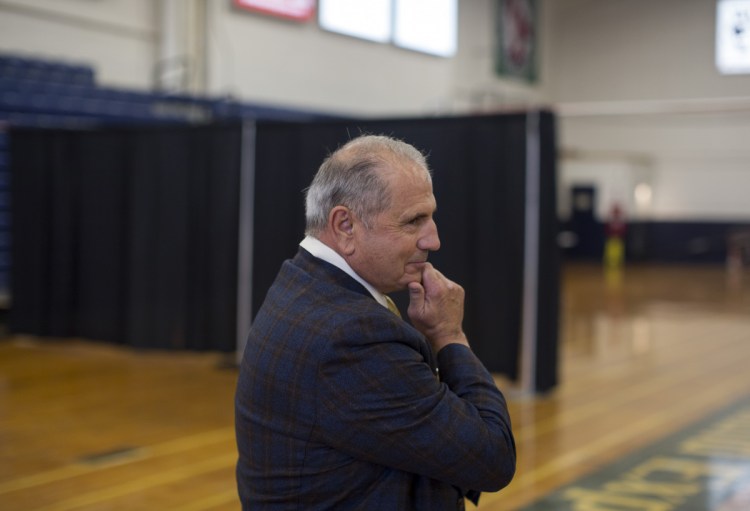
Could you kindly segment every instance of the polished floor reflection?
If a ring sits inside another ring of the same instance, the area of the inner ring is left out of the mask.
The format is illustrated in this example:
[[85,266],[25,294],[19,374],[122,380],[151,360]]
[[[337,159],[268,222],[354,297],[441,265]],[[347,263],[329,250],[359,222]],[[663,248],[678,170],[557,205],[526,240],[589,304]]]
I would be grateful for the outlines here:
[[[505,491],[482,496],[480,510],[559,509],[748,510],[747,457],[724,462],[727,444],[742,455],[750,403],[750,272],[728,272],[717,266],[630,266],[620,273],[605,273],[599,265],[565,265],[562,311],[561,385],[546,396],[512,398],[510,405],[519,451],[518,475]],[[214,354],[136,352],[101,343],[16,337],[0,341],[0,509],[9,511],[72,510],[239,510],[234,481],[233,393],[236,371],[222,367],[225,360]],[[682,442],[707,459],[700,489],[694,481],[666,481],[659,491],[675,493],[657,502],[643,498],[648,484],[653,493],[652,463],[682,455]],[[632,499],[606,503],[620,492]],[[641,488],[638,499],[623,489]],[[512,385],[498,378],[500,386],[511,391]]]
[[[607,474],[620,474],[614,467],[630,456],[650,456],[664,442],[701,422],[731,411],[750,400],[750,273],[727,272],[724,268],[713,266],[632,266],[618,272],[604,271],[601,267],[569,264],[564,267],[561,384],[551,395],[511,403],[519,451],[519,471],[511,486],[499,494],[485,495],[479,509],[494,511],[525,508],[557,490],[571,487],[584,478],[601,476],[598,482],[605,487]],[[690,497],[671,501],[640,499],[599,501],[581,492],[579,500],[557,501],[553,508],[539,505],[527,509],[646,510],[660,511],[749,509]],[[737,499],[741,499],[742,472],[737,475]],[[750,459],[744,458],[744,467],[750,470]],[[709,485],[712,480],[709,473],[703,481]]]

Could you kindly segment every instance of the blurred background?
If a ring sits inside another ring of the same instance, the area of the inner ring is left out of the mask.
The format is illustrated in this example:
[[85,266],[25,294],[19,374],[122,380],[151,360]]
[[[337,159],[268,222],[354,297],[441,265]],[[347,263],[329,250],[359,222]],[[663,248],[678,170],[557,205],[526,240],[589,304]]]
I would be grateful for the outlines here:
[[[332,14],[319,19],[334,28],[321,28],[313,2],[280,2],[277,15],[270,14],[262,2],[200,1],[34,0],[0,2],[0,50],[5,56],[42,60],[22,72],[4,64],[0,122],[35,125],[55,122],[55,115],[115,120],[160,119],[207,121],[233,116],[283,118],[335,117],[362,118],[480,114],[542,107],[554,110],[557,120],[558,180],[557,206],[569,257],[600,258],[604,224],[616,205],[634,228],[629,230],[628,258],[652,260],[725,261],[728,229],[749,219],[748,139],[750,78],[747,74],[747,29],[742,2],[702,0],[508,2],[515,9],[503,18],[496,0],[441,2],[441,7],[455,16],[454,25],[439,16],[411,15],[446,32],[445,42],[423,44],[429,53],[408,49],[409,41],[357,26],[363,16],[376,22],[385,15],[364,14],[357,6],[349,29]],[[718,10],[723,4],[741,9],[720,25]],[[54,62],[58,69],[41,80],[47,87],[32,81]],[[7,146],[1,146],[0,173],[8,168]],[[362,29],[366,40],[338,33]],[[719,42],[726,43],[730,57],[719,57]],[[375,9],[390,2],[359,2]],[[13,73],[20,73],[30,81],[11,80]],[[503,36],[510,51],[502,61]],[[66,87],[65,71],[73,76]],[[7,290],[7,275],[0,284]]]
[[[307,183],[317,161],[352,129],[363,127],[407,133],[430,146],[426,132],[453,129],[452,119],[509,124],[509,135],[482,141],[490,152],[517,151],[519,165],[502,166],[502,173],[524,179],[541,169],[542,204],[534,193],[517,203],[527,234],[518,238],[516,261],[503,267],[514,288],[501,307],[512,312],[509,351],[497,352],[476,341],[501,385],[512,390],[512,410],[526,456],[507,498],[485,501],[485,509],[516,509],[627,451],[748,395],[750,383],[732,380],[705,396],[704,407],[682,408],[582,455],[585,440],[613,429],[581,412],[593,429],[572,441],[564,428],[582,427],[562,419],[589,399],[604,418],[611,395],[586,395],[597,388],[624,393],[630,380],[656,390],[670,372],[656,362],[682,351],[701,361],[708,338],[722,337],[729,360],[701,368],[706,383],[737,374],[725,364],[748,362],[750,303],[750,2],[745,0],[327,0],[0,0],[0,304],[5,335],[0,346],[0,435],[5,435],[0,472],[0,507],[10,509],[115,509],[119,498],[123,509],[191,509],[168,490],[150,494],[158,486],[190,481],[175,474],[130,487],[91,480],[71,492],[70,478],[190,451],[166,442],[177,438],[205,450],[220,442],[225,454],[206,465],[175,456],[173,466],[192,465],[196,474],[215,473],[210,486],[192,499],[193,509],[234,508],[231,414],[235,356],[276,260],[261,269],[253,250],[274,206],[298,214],[301,187],[278,193],[279,183]],[[95,219],[117,201],[147,205],[138,218],[111,216],[125,234],[111,238]],[[456,173],[445,185],[446,196],[476,159],[472,149],[443,156],[437,145],[433,152],[439,169],[450,161]],[[274,136],[310,159],[284,157],[293,174],[272,174],[281,153],[269,153]],[[173,207],[164,194],[173,178],[188,190],[212,190]],[[289,239],[263,238],[262,243],[288,255],[301,219],[293,217]],[[159,319],[177,309],[189,320],[164,332]],[[139,399],[155,387],[174,390],[140,409]],[[107,305],[118,303],[149,303],[149,310],[129,314]],[[88,267],[97,268],[82,291],[71,282]],[[112,433],[95,440],[82,425],[95,423]],[[179,244],[160,237],[177,224],[185,233]],[[689,398],[665,391],[655,409]],[[696,373],[675,372],[674,382],[704,382]],[[269,170],[255,190],[242,178]],[[499,200],[512,202],[511,193],[486,200],[491,212]],[[204,161],[183,183],[179,170]],[[473,145],[470,135],[458,130],[451,140]],[[160,260],[159,266],[128,266],[131,260]],[[328,133],[313,149],[307,133]],[[117,352],[118,343],[154,350]],[[495,356],[513,357],[511,366],[493,365]],[[645,390],[621,401],[656,398]],[[174,406],[185,395],[194,397],[193,407]],[[215,191],[222,187],[236,198],[227,202]],[[132,161],[150,161],[130,176]],[[173,264],[178,251],[191,252],[187,260]],[[206,377],[203,391],[190,374]],[[71,401],[51,413],[50,402]],[[232,236],[223,238],[217,225],[226,225]],[[98,386],[103,396],[81,397]],[[151,167],[163,172],[150,185]],[[116,298],[94,290],[121,290]],[[502,215],[485,221],[505,226]],[[527,245],[531,231],[541,246]],[[60,265],[75,271],[53,274]]]

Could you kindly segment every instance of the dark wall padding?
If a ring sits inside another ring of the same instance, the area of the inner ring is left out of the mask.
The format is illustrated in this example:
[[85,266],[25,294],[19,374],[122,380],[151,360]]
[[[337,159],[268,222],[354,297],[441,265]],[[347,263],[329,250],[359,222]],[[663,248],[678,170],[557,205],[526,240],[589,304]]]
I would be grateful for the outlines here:
[[557,213],[557,173],[556,128],[553,116],[542,114],[539,127],[541,147],[540,155],[539,212],[539,251],[537,292],[536,347],[534,390],[538,392],[546,392],[556,386],[558,381],[559,313],[561,296],[560,279],[561,250],[558,243],[558,236],[560,229]]
[[[326,155],[361,132],[392,135],[409,142],[428,154],[438,206],[436,220],[443,248],[430,257],[436,267],[465,288],[466,296],[464,327],[474,350],[490,370],[516,378],[518,373],[524,258],[524,227],[526,140],[526,115],[522,113],[497,116],[349,122],[322,122],[300,125],[257,123],[255,195],[255,245],[253,270],[253,314],[257,311],[283,260],[294,254],[304,234],[304,191]],[[538,353],[537,390],[547,390],[557,382],[557,339],[559,283],[559,256],[556,243],[557,227],[555,200],[555,136],[553,115],[544,112],[541,116],[541,206],[538,323]],[[395,298],[404,311],[407,303],[405,295]]]
[[12,304],[8,323],[12,332],[61,337],[83,337],[152,348],[207,349],[229,351],[235,350],[238,205],[241,130],[238,124],[205,127],[107,128],[89,131],[18,129],[11,131],[12,213]]
[[[151,348],[235,350],[237,335],[237,265],[242,126],[235,124],[194,127],[104,128],[92,131],[16,129],[11,134],[13,245],[11,331],[36,335],[92,338]],[[442,248],[430,258],[435,266],[466,289],[464,328],[476,353],[491,371],[518,378],[522,322],[526,188],[527,115],[521,113],[491,116],[367,121],[323,121],[307,123],[256,122],[252,282],[252,314],[257,311],[283,260],[292,257],[304,232],[304,191],[326,155],[360,132],[389,134],[405,140],[428,154],[438,206],[436,216]],[[537,270],[535,391],[545,391],[557,383],[559,263],[555,198],[555,123],[552,115],[543,111],[540,116],[539,261]],[[404,293],[395,299],[405,311],[408,299]]]
[[[677,221],[651,220],[627,221],[625,239],[626,262],[639,263],[651,263],[726,264],[730,240],[733,234],[750,230],[750,222],[743,220],[706,220],[688,218]],[[579,239],[577,244],[564,250],[563,257],[567,260],[602,261],[605,238],[606,224],[597,220],[591,220],[592,227],[583,231],[578,224],[572,221],[565,222],[561,228],[575,233]]]

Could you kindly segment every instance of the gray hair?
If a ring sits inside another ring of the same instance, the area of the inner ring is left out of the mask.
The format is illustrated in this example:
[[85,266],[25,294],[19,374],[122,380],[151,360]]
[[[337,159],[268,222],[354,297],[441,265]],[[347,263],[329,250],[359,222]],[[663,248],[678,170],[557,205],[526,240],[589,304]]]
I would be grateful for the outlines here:
[[380,135],[364,135],[350,141],[327,157],[320,167],[306,193],[306,234],[315,236],[325,229],[330,211],[338,205],[346,206],[362,221],[366,228],[370,229],[375,216],[384,211],[390,206],[390,193],[386,183],[381,176],[382,170],[399,161],[409,161],[415,163],[424,169],[429,179],[430,172],[424,155],[414,147],[398,139]]

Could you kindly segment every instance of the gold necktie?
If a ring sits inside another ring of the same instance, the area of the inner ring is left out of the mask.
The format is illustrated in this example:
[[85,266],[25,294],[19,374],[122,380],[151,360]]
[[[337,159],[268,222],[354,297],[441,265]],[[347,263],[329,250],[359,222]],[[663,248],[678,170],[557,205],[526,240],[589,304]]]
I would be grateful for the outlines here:
[[400,318],[402,317],[400,311],[390,297],[386,295],[384,295],[387,303],[388,308],[391,312],[395,314]]

